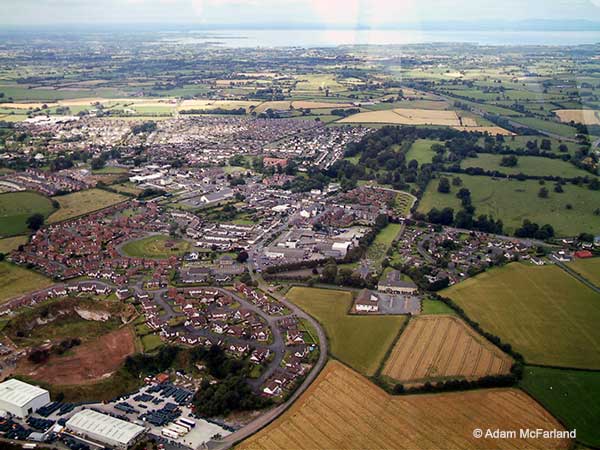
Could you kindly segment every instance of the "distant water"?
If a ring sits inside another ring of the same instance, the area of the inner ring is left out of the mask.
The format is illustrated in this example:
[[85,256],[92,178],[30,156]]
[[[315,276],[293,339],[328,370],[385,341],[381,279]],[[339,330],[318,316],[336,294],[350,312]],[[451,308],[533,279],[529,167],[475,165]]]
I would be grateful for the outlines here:
[[554,46],[591,44],[600,43],[600,31],[565,31],[561,32],[547,31],[457,31],[383,30],[315,30],[289,29],[287,30],[246,30],[204,31],[190,32],[188,37],[176,36],[172,39],[187,43],[204,43],[209,42],[230,47],[326,47],[344,45],[395,45],[426,43],[469,43],[485,45],[549,45]]

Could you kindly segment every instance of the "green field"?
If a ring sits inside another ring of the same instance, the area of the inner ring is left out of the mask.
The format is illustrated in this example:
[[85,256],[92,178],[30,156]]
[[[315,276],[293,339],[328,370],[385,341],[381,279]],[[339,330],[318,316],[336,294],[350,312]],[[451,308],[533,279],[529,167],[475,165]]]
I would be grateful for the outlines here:
[[589,281],[600,287],[600,258],[592,258],[590,259],[576,259],[569,263],[568,262],[568,266],[580,274]]
[[144,352],[151,352],[155,350],[163,344],[161,339],[157,334],[151,333],[141,337],[141,340],[143,347]]
[[406,161],[416,160],[420,166],[424,164],[429,164],[432,162],[432,158],[437,154],[430,149],[433,144],[440,144],[440,142],[435,140],[423,139],[419,139],[414,142],[410,148],[406,155]]
[[367,258],[374,262],[374,264],[379,265],[385,257],[386,252],[398,234],[401,228],[401,224],[389,224],[379,232],[373,242],[367,250]]
[[351,306],[352,296],[350,292],[333,290],[298,287],[294,287],[287,293],[287,298],[299,306],[322,324],[327,335],[331,354],[355,369],[367,375],[374,374],[404,322],[407,318],[400,316],[352,316],[347,314]]
[[0,236],[8,236],[23,233],[28,230],[26,223],[27,218],[35,213],[39,213],[47,217],[54,211],[51,200],[37,193],[31,192],[16,192],[0,194]]
[[451,315],[456,315],[456,312],[442,301],[429,299],[424,299],[422,302],[422,314],[427,315],[437,315],[441,314],[446,315],[450,314]]
[[507,174],[517,174],[521,173],[534,176],[558,176],[566,178],[570,178],[590,176],[588,172],[578,168],[572,164],[558,159],[530,156],[517,156],[518,164],[514,167],[504,167],[500,165],[503,156],[492,154],[479,154],[477,158],[467,158],[460,163],[462,168],[478,167],[490,171],[497,171]]
[[569,429],[577,429],[577,440],[582,443],[596,448],[600,447],[600,372],[593,372],[566,370],[527,366],[524,371],[524,375],[521,384],[522,388],[536,399]]
[[[600,216],[595,215],[593,205],[600,204],[600,192],[569,184],[563,186],[564,192],[560,194],[553,191],[553,182],[544,184],[550,193],[547,199],[539,199],[538,194],[541,187],[537,180],[520,181],[459,174],[464,186],[470,190],[473,204],[476,209],[476,215],[489,214],[503,221],[505,233],[511,233],[522,224],[525,218],[542,225],[548,223],[553,226],[557,235],[574,236],[582,232],[590,232],[597,235],[600,231]],[[449,195],[437,192],[438,180],[434,179],[429,184],[419,205],[419,212],[427,213],[431,208],[451,207],[457,212],[461,209],[460,200],[456,197],[457,187],[452,186]],[[567,204],[571,205],[573,209],[566,209]],[[456,175],[445,175],[451,178]]]
[[600,369],[600,294],[596,293],[556,266],[536,266],[519,263],[513,263],[501,268],[496,268],[453,286],[441,292],[443,296],[449,297],[459,305],[471,319],[477,322],[487,331],[498,336],[523,355],[527,363],[579,368]]
[[576,129],[570,126],[554,121],[528,117],[521,117],[513,119],[513,120],[524,125],[532,128],[536,130],[541,130],[550,133],[562,136],[571,137],[575,136],[577,133]]
[[42,289],[53,284],[51,280],[37,273],[6,262],[0,262],[0,303],[12,298],[34,290]]
[[123,253],[130,257],[161,258],[167,258],[171,256],[180,256],[190,250],[191,244],[185,240],[175,239],[168,236],[160,235],[154,235],[148,237],[128,242],[122,248]]
[[49,222],[53,223],[81,216],[97,210],[102,209],[121,202],[128,199],[121,195],[99,189],[90,189],[62,196],[54,197],[60,204],[60,209],[50,216]]

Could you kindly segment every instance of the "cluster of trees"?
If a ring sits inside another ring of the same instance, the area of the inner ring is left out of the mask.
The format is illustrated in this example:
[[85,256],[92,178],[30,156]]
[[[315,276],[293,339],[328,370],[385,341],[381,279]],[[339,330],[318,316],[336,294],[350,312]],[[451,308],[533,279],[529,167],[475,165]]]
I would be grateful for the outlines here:
[[271,404],[271,400],[256,395],[245,381],[249,370],[248,362],[229,358],[219,346],[213,345],[208,349],[197,347],[191,350],[191,360],[196,361],[203,361],[210,375],[220,381],[212,385],[208,379],[204,379],[199,390],[195,394],[193,402],[197,413],[205,417],[220,416],[226,415],[233,411],[253,410],[263,408]]
[[158,128],[156,122],[152,121],[148,121],[141,124],[137,124],[132,127],[132,133],[134,134],[149,133],[154,131]]
[[500,219],[495,220],[492,216],[484,215],[474,216],[473,210],[464,209],[459,211],[455,216],[453,208],[447,207],[442,209],[432,208],[425,217],[420,214],[415,215],[415,219],[424,219],[433,224],[448,226],[454,226],[458,228],[473,230],[495,234],[502,234],[503,230],[503,223]]
[[336,116],[345,117],[355,114],[359,113],[361,109],[357,108],[349,108],[345,109],[333,109],[331,110],[331,114]]
[[546,224],[541,226],[536,223],[534,223],[527,219],[525,219],[522,224],[522,226],[515,231],[515,236],[522,238],[532,238],[540,240],[545,240],[554,237],[555,233],[554,228],[550,224]]
[[193,401],[197,413],[206,417],[225,415],[233,411],[260,409],[271,404],[270,400],[257,396],[251,389],[246,380],[250,369],[249,364],[246,360],[240,360],[228,357],[220,346],[214,345],[209,348],[199,347],[188,349],[172,346],[162,346],[156,353],[150,354],[143,353],[128,356],[123,367],[131,376],[138,377],[152,375],[177,367],[191,367],[200,362],[204,363],[209,375],[218,382],[212,385],[209,379],[205,378],[200,388],[196,393]]

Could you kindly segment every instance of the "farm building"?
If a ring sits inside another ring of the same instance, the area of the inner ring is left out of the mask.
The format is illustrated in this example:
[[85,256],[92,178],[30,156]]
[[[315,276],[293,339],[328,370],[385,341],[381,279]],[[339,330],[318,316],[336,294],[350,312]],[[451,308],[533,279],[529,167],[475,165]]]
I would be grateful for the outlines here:
[[145,433],[146,428],[91,410],[87,409],[79,412],[72,416],[66,423],[66,427],[69,431],[99,443],[121,449],[126,449],[137,442],[141,436]]
[[40,408],[50,403],[50,397],[48,391],[36,386],[14,379],[10,379],[0,383],[0,410],[5,411],[17,417],[24,418],[36,411]]
[[416,285],[411,281],[406,281],[402,279],[402,275],[400,271],[394,270],[387,275],[385,280],[379,282],[378,286],[378,290],[382,292],[395,293],[411,294],[415,294],[418,289]]

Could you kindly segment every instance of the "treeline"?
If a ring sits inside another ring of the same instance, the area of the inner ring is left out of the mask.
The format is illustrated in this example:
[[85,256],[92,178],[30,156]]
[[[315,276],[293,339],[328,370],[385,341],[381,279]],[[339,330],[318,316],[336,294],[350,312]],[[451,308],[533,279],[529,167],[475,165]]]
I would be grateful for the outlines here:
[[435,382],[427,382],[420,386],[406,387],[400,383],[394,386],[391,393],[395,395],[456,391],[462,391],[486,388],[510,387],[515,385],[521,378],[522,368],[521,364],[514,364],[511,368],[511,373],[506,375],[490,375],[474,380],[458,379]]

